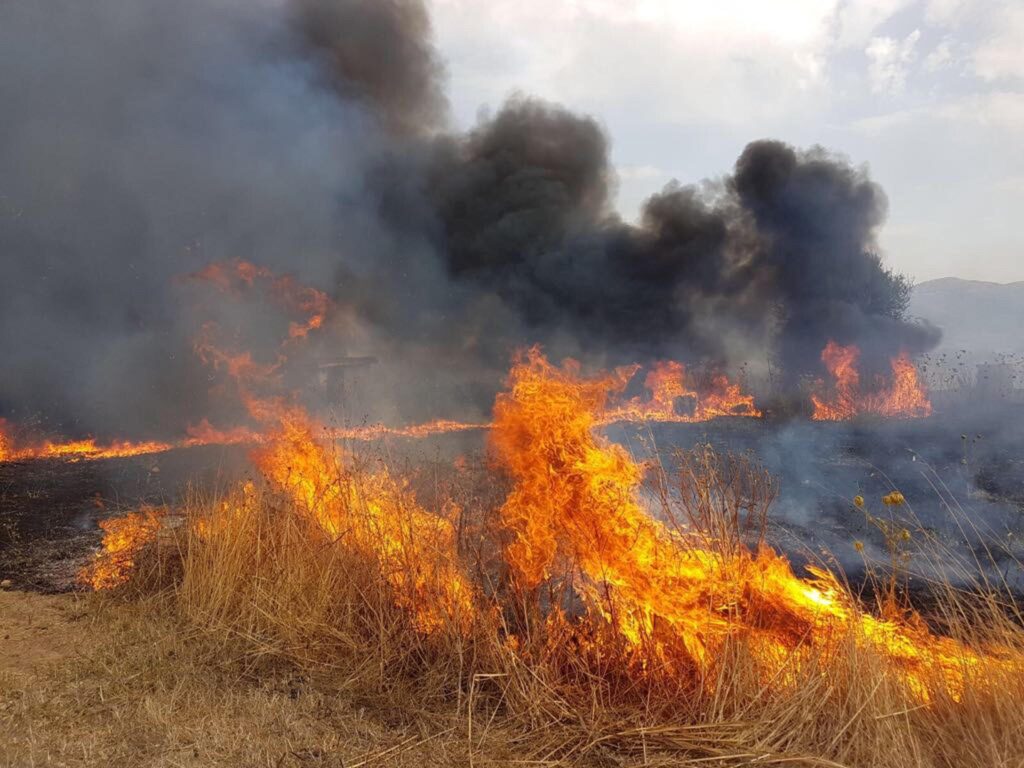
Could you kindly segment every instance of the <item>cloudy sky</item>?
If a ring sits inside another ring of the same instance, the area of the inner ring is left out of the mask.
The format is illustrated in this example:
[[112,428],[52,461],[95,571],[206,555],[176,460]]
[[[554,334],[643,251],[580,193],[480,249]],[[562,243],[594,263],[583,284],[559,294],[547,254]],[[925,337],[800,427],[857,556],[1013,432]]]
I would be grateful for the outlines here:
[[920,281],[948,275],[1001,282],[1024,279],[1024,0],[549,0],[432,0],[436,39],[448,60],[451,102],[456,121],[466,127],[517,89],[594,114],[608,129],[620,178],[619,208],[632,218],[644,197],[674,178],[688,183],[727,172],[745,143],[758,137],[780,138],[802,146],[821,144],[865,165],[889,195],[890,213],[881,242],[890,263]]

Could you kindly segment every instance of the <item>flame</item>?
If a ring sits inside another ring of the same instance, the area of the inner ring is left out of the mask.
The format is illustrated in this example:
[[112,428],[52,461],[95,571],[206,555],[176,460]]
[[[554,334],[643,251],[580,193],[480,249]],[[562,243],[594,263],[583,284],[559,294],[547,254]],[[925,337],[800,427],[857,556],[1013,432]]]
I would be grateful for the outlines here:
[[15,452],[13,441],[9,434],[9,425],[5,419],[0,418],[0,463],[14,460]]
[[[322,328],[329,315],[340,311],[328,295],[314,288],[300,284],[292,275],[278,275],[268,268],[239,259],[212,263],[187,278],[211,285],[220,292],[235,297],[260,285],[275,305],[298,318],[289,321],[288,334],[268,361],[257,360],[251,351],[225,349],[217,340],[220,328],[213,322],[204,323],[193,345],[197,357],[233,381],[243,402],[259,400],[253,392],[277,389],[291,346],[306,339],[312,331]],[[646,377],[645,385],[652,395],[649,400],[636,397],[607,412],[602,424],[628,421],[695,422],[722,416],[761,416],[751,397],[722,375],[714,375],[701,387],[692,384],[682,363],[668,361],[657,364]],[[271,438],[263,432],[242,425],[220,430],[205,420],[187,430],[186,437],[170,441],[115,441],[103,444],[91,437],[79,440],[48,440],[16,441],[7,423],[0,419],[0,462],[39,459],[95,460],[157,454],[181,448],[218,445],[262,444]],[[442,419],[399,427],[380,424],[322,429],[322,437],[337,440],[373,441],[389,437],[419,439],[441,434],[490,429],[491,424]],[[639,365],[615,371],[626,382],[639,371]],[[679,403],[690,401],[693,407],[688,413],[677,412]]]
[[440,419],[424,423],[411,425],[403,427],[391,427],[380,424],[376,424],[359,427],[337,427],[327,429],[326,433],[331,439],[342,440],[370,441],[387,437],[395,437],[419,439],[437,435],[471,431],[486,430],[491,428],[491,424],[483,422],[462,422],[444,419]]
[[262,441],[263,437],[260,433],[247,427],[243,426],[222,429],[215,427],[207,420],[203,419],[197,424],[188,427],[187,432],[188,436],[175,447],[222,446],[253,444]]
[[[916,614],[880,618],[865,612],[831,572],[812,567],[800,578],[784,557],[767,547],[721,546],[707,534],[666,524],[643,507],[638,491],[644,470],[625,451],[597,433],[618,412],[613,400],[623,392],[631,374],[623,369],[586,379],[572,360],[557,368],[534,348],[519,357],[510,374],[508,390],[496,399],[490,442],[496,462],[513,484],[497,515],[505,542],[502,552],[518,602],[548,585],[569,589],[586,611],[574,619],[556,603],[551,606],[548,623],[564,622],[576,631],[581,650],[601,648],[604,636],[594,628],[609,630],[641,660],[657,658],[670,673],[709,680],[731,639],[744,641],[767,679],[786,681],[786,671],[810,658],[834,658],[847,650],[849,640],[880,653],[912,694],[927,703],[938,692],[960,699],[969,677],[997,669],[1020,671],[1024,661],[1007,649],[977,650],[955,639],[934,634]],[[467,634],[477,619],[501,606],[489,604],[461,564],[454,506],[433,514],[419,504],[405,481],[383,470],[365,471],[331,442],[332,432],[289,399],[247,396],[248,411],[267,431],[250,455],[269,485],[290,497],[297,512],[315,524],[329,540],[343,542],[378,563],[398,605],[410,612],[419,631],[432,634],[447,627]],[[123,583],[142,547],[157,535],[163,512],[148,510],[103,522],[104,550],[80,576],[98,590]],[[509,648],[517,648],[521,638],[509,635]],[[673,371],[668,378],[676,388],[682,379]],[[212,534],[200,524],[199,538]]]
[[[178,449],[213,446],[257,445],[269,439],[267,434],[245,426],[239,426],[223,429],[215,427],[205,419],[188,428],[186,437],[175,441],[119,441],[100,443],[92,438],[69,441],[42,440],[26,444],[16,442],[12,435],[13,431],[0,419],[0,463],[48,459],[61,459],[73,461],[88,461],[159,454]],[[490,424],[481,422],[461,422],[441,419],[429,422],[398,427],[376,424],[354,427],[322,427],[321,434],[325,439],[369,442],[391,437],[396,438],[421,439],[437,435],[490,429]]]
[[[690,379],[684,365],[676,361],[663,361],[655,365],[645,378],[645,388],[651,393],[648,400],[636,397],[617,407],[609,410],[602,416],[601,423],[644,421],[681,423],[701,422],[724,416],[761,417],[761,412],[755,407],[753,396],[744,394],[739,384],[731,382],[725,375],[713,374],[705,387],[697,387]],[[627,381],[636,373],[636,366],[617,370],[616,379]],[[679,404],[691,406],[688,413],[679,413]]]
[[[313,418],[293,397],[262,395],[279,384],[275,374],[287,359],[285,348],[320,327],[331,307],[324,295],[244,261],[212,265],[197,276],[228,292],[241,291],[264,279],[281,305],[300,313],[271,364],[219,349],[212,341],[216,328],[207,328],[196,349],[233,379],[257,429],[220,430],[203,421],[178,443],[146,444],[145,451],[167,450],[169,446],[218,443],[253,444],[251,458],[269,485],[290,498],[296,511],[332,540],[353,547],[379,566],[398,604],[410,612],[422,633],[451,628],[467,634],[480,616],[501,611],[461,564],[455,506],[432,513],[421,506],[405,480],[383,469],[365,470],[335,444],[338,439],[371,439],[388,435],[415,437],[489,427],[494,459],[513,484],[498,513],[504,561],[517,601],[556,584],[575,599],[551,605],[547,622],[564,621],[578,631],[579,647],[599,649],[607,630],[643,663],[656,659],[671,672],[707,680],[731,639],[743,639],[769,679],[785,679],[785,668],[815,654],[835,657],[849,640],[879,652],[912,693],[926,701],[938,690],[958,699],[970,674],[997,666],[1020,671],[1024,661],[1001,649],[976,650],[952,638],[934,635],[917,615],[877,617],[864,612],[832,573],[815,567],[799,578],[785,558],[769,548],[728,547],[697,531],[668,525],[645,508],[638,493],[644,470],[624,450],[598,434],[599,427],[622,421],[694,422],[726,415],[759,416],[752,397],[721,374],[696,383],[680,362],[660,362],[644,378],[649,398],[620,399],[639,367],[627,367],[586,379],[575,361],[556,368],[536,348],[523,353],[510,371],[508,390],[496,398],[493,424],[438,421],[405,427],[330,428]],[[893,384],[873,394],[862,395],[856,365],[859,350],[830,343],[822,356],[836,381],[834,401],[815,400],[816,412],[919,414],[931,411],[912,364],[904,355],[893,361]],[[99,590],[125,582],[141,549],[159,533],[163,512],[148,510],[102,522],[104,551],[82,572],[81,579]],[[56,455],[98,456],[103,450],[128,451],[128,443],[102,447],[91,440],[45,446]],[[6,430],[0,427],[0,460],[22,454]],[[213,534],[208,522],[197,530],[201,538]],[[573,619],[570,605],[586,610]],[[521,639],[508,636],[510,650]]]
[[56,441],[48,439],[27,442],[15,440],[14,431],[6,421],[0,418],[0,463],[41,459],[95,460],[136,456],[164,452],[173,448],[175,444],[162,441],[133,441],[119,440],[101,444],[94,438],[66,441]]
[[93,561],[82,569],[78,576],[79,582],[97,590],[111,589],[128,581],[135,564],[135,559],[144,546],[155,539],[162,525],[166,509],[145,506],[141,511],[100,521],[99,525],[103,531],[102,550],[94,557]]
[[277,401],[250,401],[250,410],[262,420],[276,422],[266,442],[251,453],[254,462],[269,483],[288,494],[300,510],[314,520],[332,540],[341,538],[378,560],[400,606],[412,610],[418,628],[427,634],[445,626],[467,627],[473,616],[473,587],[457,565],[455,528],[451,521],[458,510],[452,509],[444,516],[429,513],[418,504],[404,482],[383,471],[359,473],[350,464],[343,453],[333,449],[316,436],[325,432],[301,407]]
[[821,358],[834,382],[831,395],[824,394],[825,384],[819,380],[811,397],[814,407],[813,419],[833,421],[848,420],[864,414],[889,418],[923,418],[932,414],[932,405],[920,381],[916,368],[905,352],[890,361],[892,375],[890,383],[878,379],[874,392],[862,392],[857,364],[861,352],[856,345],[845,346],[829,341],[822,353]]
[[290,321],[288,333],[290,339],[305,338],[311,331],[322,327],[329,313],[335,308],[334,303],[328,295],[318,290],[300,283],[291,275],[277,275],[270,269],[240,259],[226,262],[216,262],[191,275],[192,279],[208,282],[224,293],[239,295],[243,288],[252,288],[258,280],[265,281],[269,287],[269,294],[273,302],[286,311],[297,312],[304,316],[303,321]]
[[915,615],[905,620],[880,619],[863,613],[831,573],[810,568],[808,578],[797,578],[787,560],[767,547],[756,551],[717,548],[707,538],[670,528],[643,509],[637,492],[643,471],[622,448],[595,434],[594,428],[608,419],[608,398],[622,389],[622,376],[613,374],[589,379],[581,378],[575,362],[556,369],[535,349],[526,353],[511,370],[509,391],[497,398],[491,442],[497,459],[515,483],[499,514],[511,540],[504,553],[519,588],[528,592],[557,577],[565,577],[593,617],[597,617],[633,648],[654,648],[667,662],[680,658],[688,666],[708,673],[728,638],[743,637],[770,673],[811,647],[826,653],[840,653],[839,640],[852,634],[857,642],[880,650],[914,692],[926,698],[930,682],[940,676],[951,696],[960,695],[966,669],[991,661],[953,639],[933,635]]

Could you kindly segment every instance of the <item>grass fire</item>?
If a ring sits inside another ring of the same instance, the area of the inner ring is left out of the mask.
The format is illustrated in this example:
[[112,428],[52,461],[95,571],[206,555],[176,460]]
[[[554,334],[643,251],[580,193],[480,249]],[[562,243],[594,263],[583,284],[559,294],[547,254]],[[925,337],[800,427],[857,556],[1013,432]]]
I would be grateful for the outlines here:
[[1024,372],[1020,284],[940,277],[950,273],[1017,280],[1011,221],[981,191],[1007,201],[1019,192],[1013,152],[1013,13],[946,8],[735,4],[410,0],[180,0],[10,0],[0,5],[0,700],[0,766],[320,767],[427,766],[946,768],[1024,767]]

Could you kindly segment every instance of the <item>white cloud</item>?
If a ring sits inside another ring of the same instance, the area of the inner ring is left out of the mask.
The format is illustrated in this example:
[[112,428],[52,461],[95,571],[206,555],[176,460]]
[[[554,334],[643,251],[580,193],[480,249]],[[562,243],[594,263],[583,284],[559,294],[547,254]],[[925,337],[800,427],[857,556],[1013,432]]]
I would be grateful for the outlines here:
[[1024,93],[1008,91],[996,91],[988,93],[973,95],[958,101],[938,107],[934,112],[938,116],[944,119],[964,124],[971,123],[993,128],[1016,132],[1024,130]]
[[897,13],[912,4],[913,0],[847,0],[840,8],[838,14],[838,24],[839,32],[837,41],[840,48],[860,47],[866,43],[878,27]]
[[497,103],[516,88],[604,115],[617,111],[633,114],[641,103],[652,118],[689,123],[724,122],[734,125],[768,120],[805,108],[808,93],[822,92],[827,84],[826,58],[831,42],[836,0],[778,0],[770,3],[742,0],[508,0],[434,0],[434,20],[441,49],[462,63],[452,69],[452,90],[467,103],[455,105],[461,116],[471,115],[481,102]]
[[[997,91],[981,94],[973,94],[947,101],[916,108],[904,109],[857,119],[850,126],[864,136],[877,137],[892,131],[911,129],[923,132],[940,121],[952,127],[967,128],[983,128],[1012,133],[1024,130],[1024,94],[1008,91]],[[993,139],[993,145],[998,143]]]
[[977,12],[977,6],[982,2],[990,2],[990,0],[928,0],[925,9],[925,19],[929,24],[939,26],[948,26],[960,22],[970,14]]
[[1017,2],[1002,5],[992,19],[992,35],[980,45],[974,56],[975,71],[981,77],[987,80],[1006,78],[1024,79],[1024,6]]
[[653,165],[646,164],[644,165],[621,165],[616,168],[617,173],[620,180],[629,181],[664,181],[668,180],[670,175],[663,169]]
[[934,73],[952,65],[955,59],[953,50],[954,44],[952,38],[947,36],[928,54],[924,61],[924,66],[927,71]]
[[872,92],[898,96],[905,88],[909,67],[915,57],[915,47],[920,37],[920,31],[916,29],[901,41],[890,37],[876,37],[871,39],[865,51],[869,61],[869,78]]

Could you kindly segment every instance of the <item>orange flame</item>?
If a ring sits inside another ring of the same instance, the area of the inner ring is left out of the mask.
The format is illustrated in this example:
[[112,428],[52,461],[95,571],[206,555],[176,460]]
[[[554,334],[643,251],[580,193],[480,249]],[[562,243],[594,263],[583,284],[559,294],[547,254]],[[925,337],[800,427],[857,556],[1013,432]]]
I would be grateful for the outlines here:
[[119,440],[104,444],[92,438],[69,441],[38,440],[26,443],[15,439],[14,431],[6,421],[0,418],[0,463],[41,459],[60,459],[89,460],[126,457],[164,452],[173,448],[174,444],[161,441],[146,441],[136,442]]
[[[595,433],[615,411],[608,403],[624,389],[630,377],[622,370],[587,379],[573,361],[556,368],[535,348],[518,359],[510,374],[508,390],[496,399],[491,443],[496,459],[514,484],[498,514],[507,538],[503,556],[520,595],[562,577],[587,609],[587,619],[614,631],[628,648],[657,655],[669,671],[709,675],[729,640],[740,637],[772,678],[814,652],[830,657],[843,652],[846,639],[880,652],[911,692],[927,702],[937,690],[959,699],[969,675],[997,668],[1021,670],[1024,661],[1004,649],[975,650],[954,639],[933,634],[916,615],[883,619],[863,612],[831,572],[815,568],[798,578],[785,558],[768,548],[719,547],[707,536],[669,526],[643,508],[638,491],[643,469],[621,448]],[[449,626],[467,633],[484,600],[459,562],[453,508],[434,515],[420,506],[404,481],[382,471],[364,472],[320,438],[331,434],[299,407],[283,399],[247,398],[249,413],[269,430],[251,457],[269,483],[292,498],[296,508],[333,540],[343,540],[375,560],[393,590],[396,603],[412,612],[417,628],[428,634]],[[82,580],[100,589],[123,583],[139,551],[159,530],[162,512],[151,510],[104,522],[104,552],[82,573]]]
[[[251,391],[279,387],[278,375],[288,361],[289,344],[306,339],[311,332],[322,327],[329,314],[339,310],[327,294],[297,282],[292,275],[278,275],[268,268],[242,260],[213,263],[188,277],[211,285],[225,294],[239,295],[261,283],[275,304],[302,319],[290,321],[288,334],[270,361],[258,361],[250,351],[227,351],[216,342],[218,327],[213,323],[204,324],[193,348],[202,361],[221,371],[237,386],[242,401],[258,401]],[[651,399],[634,398],[607,412],[601,424],[627,421],[698,422],[721,416],[760,417],[751,397],[722,375],[713,375],[703,387],[692,384],[682,363],[667,361],[656,365],[644,380]],[[104,444],[93,438],[61,441],[46,440],[16,441],[6,423],[0,419],[0,462],[53,458],[88,460],[129,457],[161,453],[180,448],[214,445],[260,444],[269,439],[264,433],[240,426],[220,431],[205,420],[188,429],[187,437],[172,441],[136,441],[119,440]],[[417,439],[435,435],[489,429],[491,424],[440,419],[425,423],[397,427],[380,424],[323,429],[323,437],[339,440],[369,441],[390,437]],[[625,383],[640,369],[636,366],[617,370]],[[679,404],[692,406],[689,412],[680,412]]]
[[258,279],[266,281],[272,300],[283,309],[300,313],[306,318],[300,322],[294,321],[289,324],[289,339],[305,338],[311,331],[322,327],[329,312],[334,308],[334,304],[328,295],[314,288],[300,284],[292,275],[277,275],[267,267],[256,265],[243,260],[234,260],[227,262],[215,262],[190,276],[194,279],[207,281],[224,293],[239,294],[243,287],[252,288]]
[[468,627],[473,615],[473,587],[457,566],[455,528],[448,517],[429,513],[418,504],[404,482],[383,471],[359,474],[346,463],[345,457],[316,438],[325,431],[300,407],[286,405],[277,400],[249,403],[254,415],[276,424],[265,443],[252,452],[253,461],[271,484],[289,494],[298,508],[313,519],[331,539],[342,538],[377,558],[393,590],[398,604],[412,611],[419,630],[430,633],[444,626]]
[[155,539],[162,525],[166,511],[161,508],[145,507],[139,512],[130,513],[124,516],[109,518],[100,522],[100,527],[104,532],[102,543],[103,548],[94,558],[92,562],[81,570],[78,576],[79,582],[97,590],[114,588],[124,583],[129,579],[135,564],[135,559],[144,546]]
[[802,649],[817,647],[828,653],[838,652],[838,639],[852,632],[858,641],[882,651],[914,691],[926,696],[927,682],[940,674],[952,696],[958,695],[967,668],[985,663],[986,658],[951,639],[934,636],[920,620],[893,621],[864,615],[830,572],[810,568],[810,578],[797,578],[786,559],[768,549],[719,552],[708,539],[669,528],[642,508],[637,492],[642,470],[623,449],[594,434],[594,427],[608,419],[607,399],[622,388],[621,375],[582,379],[574,362],[556,369],[534,348],[512,368],[509,391],[497,398],[491,442],[497,457],[515,484],[499,514],[511,538],[505,554],[520,589],[532,590],[553,577],[565,575],[590,612],[610,626],[631,646],[659,649],[706,671],[728,638],[743,636],[768,668],[776,668]]
[[830,340],[821,354],[821,358],[834,381],[832,395],[824,395],[825,384],[821,381],[816,382],[816,391],[811,396],[814,407],[813,419],[833,421],[847,420],[863,415],[879,416],[889,418],[923,418],[932,414],[932,405],[920,381],[916,368],[905,352],[890,361],[892,377],[890,382],[876,381],[875,392],[862,392],[857,364],[860,356],[860,349],[856,345],[842,346]]
[[[634,398],[616,408],[610,409],[603,415],[601,423],[628,421],[643,421],[685,423],[701,422],[724,416],[761,417],[761,412],[755,407],[753,396],[743,393],[740,386],[721,374],[713,375],[705,388],[692,383],[683,364],[675,361],[664,361],[655,365],[645,378],[645,387],[650,393],[650,399]],[[620,369],[616,373],[618,378],[628,382],[637,369],[633,367]],[[680,412],[680,406],[689,406],[689,412]]]

